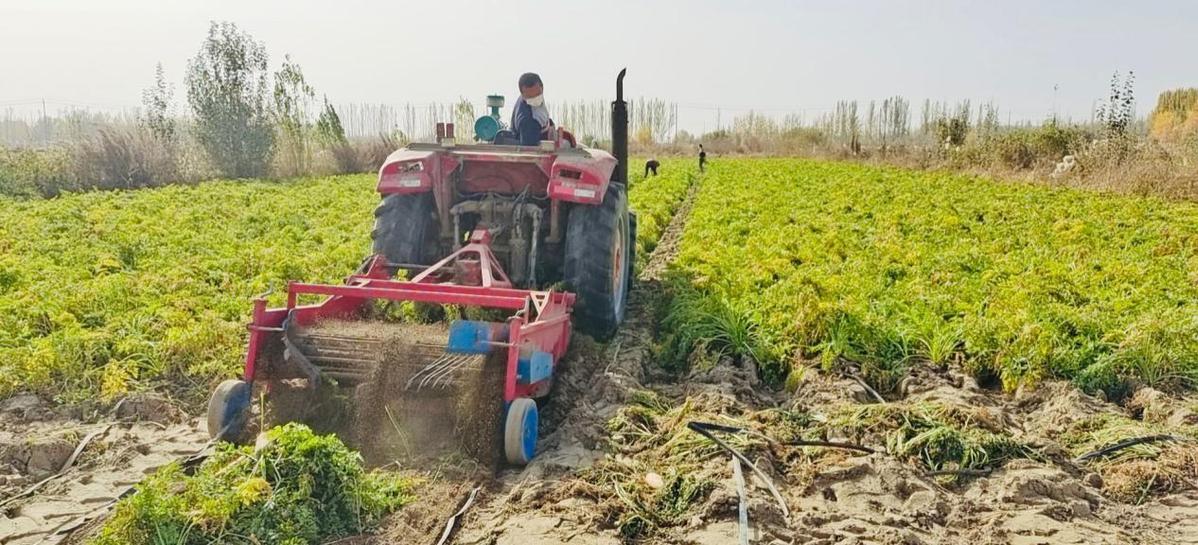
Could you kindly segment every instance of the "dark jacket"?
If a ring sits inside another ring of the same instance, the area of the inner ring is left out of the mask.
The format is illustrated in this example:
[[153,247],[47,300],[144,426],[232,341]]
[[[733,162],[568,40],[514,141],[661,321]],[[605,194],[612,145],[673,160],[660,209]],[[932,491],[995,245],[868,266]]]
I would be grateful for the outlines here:
[[527,104],[522,96],[519,96],[514,104],[510,128],[518,137],[522,146],[534,146],[538,145],[541,139],[542,128],[539,122],[534,118],[531,106]]

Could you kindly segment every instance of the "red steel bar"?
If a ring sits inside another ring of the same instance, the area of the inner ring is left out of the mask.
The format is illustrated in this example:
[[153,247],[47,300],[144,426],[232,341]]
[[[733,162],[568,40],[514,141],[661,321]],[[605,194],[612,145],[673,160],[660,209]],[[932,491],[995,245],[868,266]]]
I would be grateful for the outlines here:
[[367,299],[384,299],[396,301],[407,301],[465,305],[518,310],[525,307],[527,297],[513,297],[498,295],[490,295],[487,288],[474,288],[478,291],[466,291],[470,286],[453,286],[459,290],[449,291],[410,290],[364,286],[341,286],[318,284],[294,283],[289,286],[289,294],[314,294]]

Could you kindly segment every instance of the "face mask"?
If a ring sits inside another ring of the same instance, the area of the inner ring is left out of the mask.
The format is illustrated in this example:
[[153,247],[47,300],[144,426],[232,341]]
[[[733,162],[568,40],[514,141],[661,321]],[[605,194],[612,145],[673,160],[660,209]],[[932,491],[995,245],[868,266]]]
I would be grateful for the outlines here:
[[525,99],[525,102],[531,106],[531,107],[538,108],[542,106],[544,101],[543,94],[532,98]]

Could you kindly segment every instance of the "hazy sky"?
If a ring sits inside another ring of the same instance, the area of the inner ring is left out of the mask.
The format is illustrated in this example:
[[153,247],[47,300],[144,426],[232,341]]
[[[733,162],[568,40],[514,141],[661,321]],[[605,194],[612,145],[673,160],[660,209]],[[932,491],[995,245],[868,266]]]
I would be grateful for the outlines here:
[[1044,119],[1055,106],[1060,113],[1086,119],[1115,70],[1135,70],[1141,114],[1150,109],[1161,89],[1198,84],[1198,1],[885,1],[630,1],[526,0],[460,2],[445,0],[369,2],[357,1],[0,0],[0,110],[48,99],[52,111],[67,103],[106,109],[138,106],[141,90],[151,83],[154,64],[162,62],[181,100],[185,61],[196,53],[210,20],[230,20],[267,45],[273,70],[286,52],[303,67],[310,83],[336,103],[361,102],[399,104],[481,98],[492,91],[513,96],[517,74],[533,69],[545,78],[547,99],[611,98],[614,74],[627,65],[630,96],[659,97],[679,103],[683,129],[714,128],[717,107],[724,121],[748,107],[778,115],[794,112],[814,118],[842,98],[877,99],[900,94],[915,102],[925,98],[991,100],[1014,119]]

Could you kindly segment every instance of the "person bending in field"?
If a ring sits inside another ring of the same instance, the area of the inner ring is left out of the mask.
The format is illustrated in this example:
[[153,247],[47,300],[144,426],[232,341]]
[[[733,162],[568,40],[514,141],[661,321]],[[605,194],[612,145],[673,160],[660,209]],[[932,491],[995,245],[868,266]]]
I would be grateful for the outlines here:
[[655,158],[650,158],[645,164],[645,177],[648,177],[650,172],[655,176],[659,175],[658,174],[657,170],[660,164]]
[[704,172],[705,168],[706,160],[707,156],[702,144],[698,146],[699,148],[699,168],[700,172]]
[[[514,104],[511,122],[511,128],[522,146],[537,146],[543,138],[550,139],[550,132],[555,126],[544,103],[543,93],[544,89],[542,80],[538,74],[529,72],[521,75],[518,81],[520,96]],[[562,135],[571,145],[575,145],[572,136]]]

